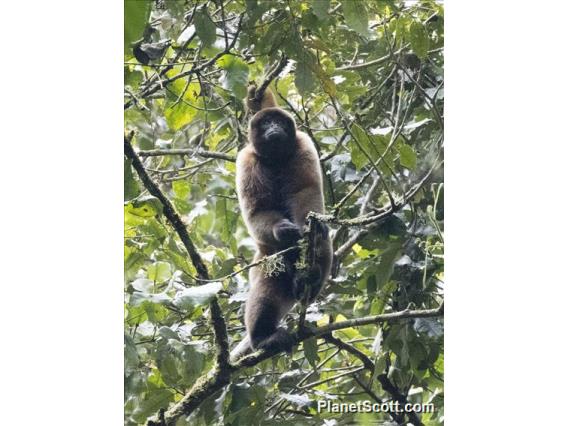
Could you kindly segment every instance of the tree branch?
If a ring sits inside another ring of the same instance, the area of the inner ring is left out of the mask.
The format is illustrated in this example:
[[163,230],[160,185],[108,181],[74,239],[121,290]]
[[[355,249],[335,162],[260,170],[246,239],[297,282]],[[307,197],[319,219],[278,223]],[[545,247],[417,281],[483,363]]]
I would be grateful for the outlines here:
[[[361,360],[366,369],[368,369],[372,375],[375,370],[375,365],[368,356],[353,346],[334,337],[330,334],[323,336],[326,341],[333,344],[337,347],[350,353]],[[401,393],[399,389],[392,383],[386,374],[377,375],[377,379],[381,384],[383,390],[390,394],[395,401],[399,401],[403,407],[408,401],[405,395]],[[424,426],[415,412],[410,411],[405,413],[413,425],[420,426]]]
[[[230,376],[229,365],[229,349],[226,324],[216,297],[210,303],[210,319],[214,332],[214,339],[217,349],[216,364],[211,371],[194,385],[188,394],[170,410],[157,416],[158,420],[149,420],[147,425],[174,425],[179,416],[190,413],[199,403],[216,390],[229,383]],[[199,277],[205,280],[209,279],[209,274],[206,266],[194,245],[181,218],[170,201],[148,175],[140,159],[131,144],[134,132],[124,137],[124,150],[126,157],[130,159],[134,168],[147,190],[161,202],[165,216],[175,230],[187,251]]]
[[[333,331],[364,325],[395,321],[400,319],[417,318],[435,317],[443,315],[443,303],[439,308],[420,310],[407,310],[353,319],[329,324],[326,326],[315,328],[306,328],[295,334],[295,341],[294,346],[303,341],[313,337],[318,337],[329,334]],[[275,355],[279,352],[261,350],[253,353],[242,358],[231,366],[235,371],[245,367],[250,367],[255,365],[262,361]]]
[[210,158],[223,160],[232,162],[236,162],[236,157],[230,155],[225,153],[214,151],[197,150],[193,149],[157,149],[153,150],[142,150],[137,153],[141,157],[165,156],[168,155],[185,155],[192,156],[196,154],[202,157],[206,158]]
[[[173,426],[181,415],[188,415],[196,409],[207,398],[229,383],[231,375],[245,368],[252,367],[280,353],[280,351],[268,350],[260,350],[246,356],[224,369],[216,368],[200,378],[184,397],[184,398],[164,414],[165,423],[157,423],[153,420],[148,421],[147,426]],[[304,329],[295,334],[294,347],[303,341],[313,337],[329,336],[332,331],[363,325],[395,321],[402,319],[440,316],[443,312],[443,305],[436,309],[418,310],[409,310],[348,320],[313,329]],[[371,367],[372,361],[361,358],[366,368]],[[390,393],[394,391],[385,381],[385,390]]]
[[[140,99],[148,97],[167,85],[179,79],[202,71],[216,62],[221,57],[229,53],[236,43],[241,30],[241,26],[245,13],[241,14],[238,22],[236,31],[230,44],[226,46],[224,50],[218,53],[210,59],[199,66],[193,66],[190,70],[183,72],[164,80],[160,80],[149,86],[138,94],[136,98]],[[133,105],[133,100],[130,100],[124,104],[124,111]]]
[[125,154],[132,162],[132,166],[136,171],[146,189],[162,203],[164,214],[176,231],[188,253],[192,262],[196,269],[198,276],[204,279],[209,279],[207,268],[196,249],[181,218],[175,210],[174,206],[162,192],[157,185],[150,177],[146,171],[139,157],[134,150],[131,144],[131,140],[133,136],[133,131],[129,135],[124,137],[124,150]]

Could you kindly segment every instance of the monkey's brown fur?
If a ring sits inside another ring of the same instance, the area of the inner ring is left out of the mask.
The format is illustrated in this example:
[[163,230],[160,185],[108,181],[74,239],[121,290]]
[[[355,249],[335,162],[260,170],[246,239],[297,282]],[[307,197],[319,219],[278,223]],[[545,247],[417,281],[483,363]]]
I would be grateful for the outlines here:
[[[272,93],[267,89],[261,102],[261,109],[250,119],[249,142],[237,155],[237,190],[241,212],[249,232],[256,242],[257,250],[254,261],[295,245],[303,235],[307,215],[310,211],[324,213],[324,203],[322,177],[318,156],[312,141],[305,133],[298,131],[290,114],[278,107]],[[305,290],[309,289],[309,302],[313,301],[331,271],[332,247],[325,225],[319,225],[315,264],[307,274],[300,274],[294,265],[299,253],[285,256],[286,270],[275,276],[267,276],[259,266],[251,268],[249,278],[251,286],[245,308],[245,321],[247,337],[232,354],[233,360],[251,349],[268,348],[276,350],[291,350],[292,337],[278,325],[283,317],[303,295]],[[254,87],[250,87],[247,99],[248,108],[254,111]]]

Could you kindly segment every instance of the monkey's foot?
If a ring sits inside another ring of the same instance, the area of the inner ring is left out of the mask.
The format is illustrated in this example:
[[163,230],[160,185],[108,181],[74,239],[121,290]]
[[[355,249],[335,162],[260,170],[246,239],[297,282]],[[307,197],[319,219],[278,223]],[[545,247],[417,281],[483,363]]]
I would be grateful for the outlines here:
[[263,349],[269,351],[274,351],[275,353],[284,351],[290,354],[295,343],[295,339],[288,331],[283,328],[278,328],[274,333],[267,338],[261,341],[255,345],[255,349]]

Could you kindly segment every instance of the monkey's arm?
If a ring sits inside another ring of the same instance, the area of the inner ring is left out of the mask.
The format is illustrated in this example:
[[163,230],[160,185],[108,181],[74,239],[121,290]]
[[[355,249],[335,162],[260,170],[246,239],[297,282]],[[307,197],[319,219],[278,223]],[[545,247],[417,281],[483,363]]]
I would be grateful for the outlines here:
[[252,236],[260,243],[267,246],[278,247],[284,248],[292,245],[301,238],[301,228],[283,216],[280,212],[273,210],[255,212],[249,215],[245,215],[245,220],[248,229]]
[[301,154],[294,168],[294,172],[295,179],[298,183],[296,191],[288,202],[288,206],[292,214],[293,221],[300,226],[305,226],[307,214],[311,211],[319,213],[325,213],[323,187],[323,182],[320,163],[316,150],[309,136],[302,132],[298,131],[297,136]]
[[250,147],[245,147],[239,154],[237,158],[237,193],[242,214],[250,234],[258,243],[270,247],[283,248],[291,245],[301,238],[301,227],[289,220],[282,211],[274,209],[271,200],[265,197],[273,191],[270,184],[255,165],[255,159]]

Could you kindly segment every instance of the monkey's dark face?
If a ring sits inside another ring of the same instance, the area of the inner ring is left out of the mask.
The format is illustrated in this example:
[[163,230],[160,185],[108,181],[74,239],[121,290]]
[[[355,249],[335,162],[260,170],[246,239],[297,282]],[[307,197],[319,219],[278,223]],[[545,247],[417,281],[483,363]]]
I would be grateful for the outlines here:
[[274,107],[272,108],[267,108],[255,114],[250,123],[250,137],[256,152],[262,158],[272,160],[283,160],[290,157],[295,151],[297,142],[296,139],[296,130],[295,123],[291,116],[279,108]]

